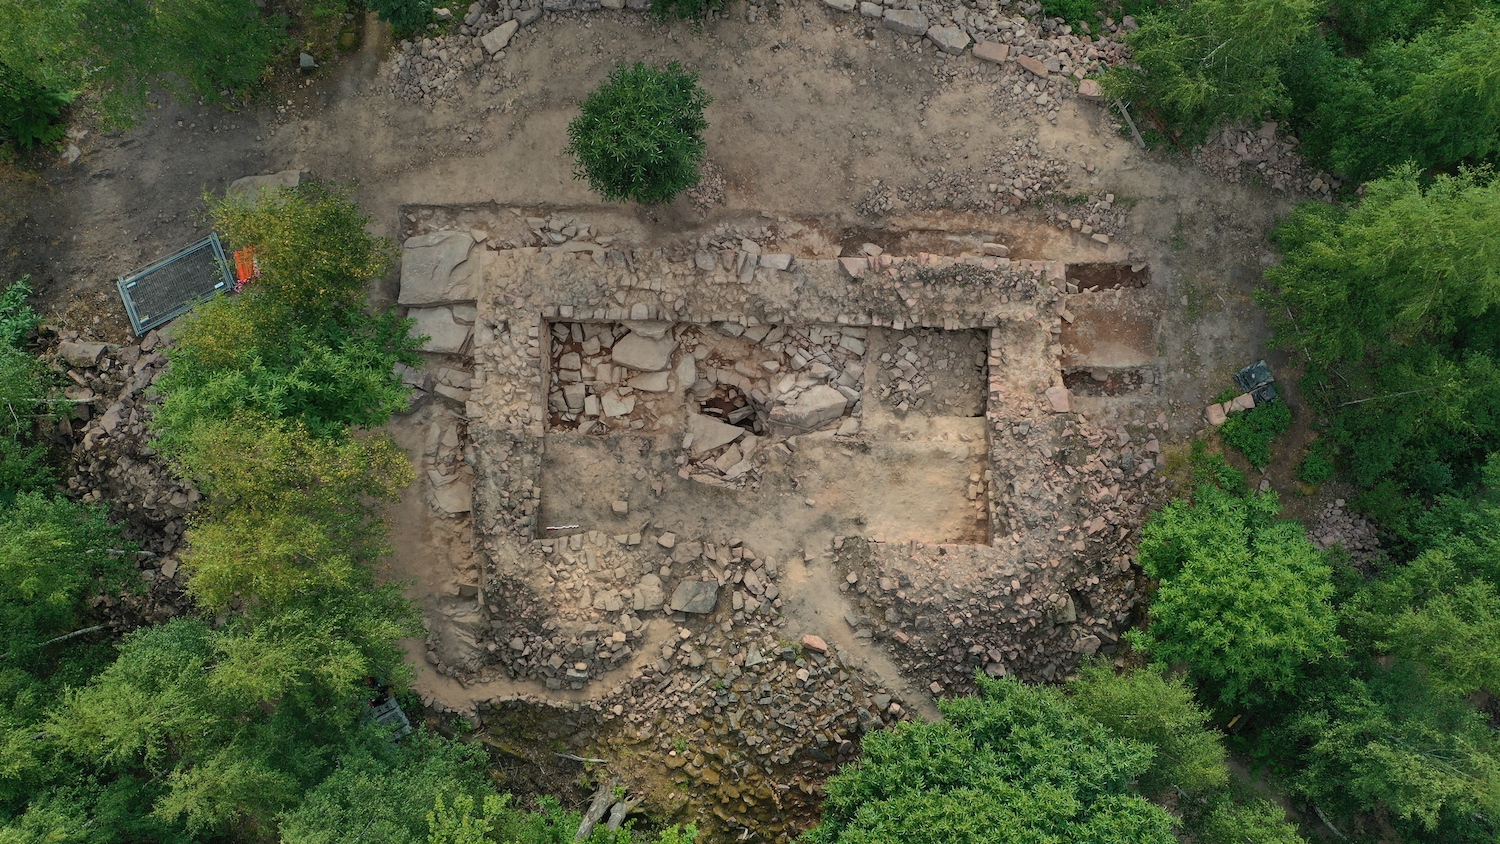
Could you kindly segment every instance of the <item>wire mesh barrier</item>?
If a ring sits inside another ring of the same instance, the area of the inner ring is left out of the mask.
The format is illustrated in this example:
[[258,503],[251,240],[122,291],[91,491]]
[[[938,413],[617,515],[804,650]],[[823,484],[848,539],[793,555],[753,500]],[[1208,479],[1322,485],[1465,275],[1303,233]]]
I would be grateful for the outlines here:
[[118,279],[117,284],[130,321],[137,336],[163,324],[216,294],[229,288],[234,282],[218,234],[211,234],[203,240],[188,246]]

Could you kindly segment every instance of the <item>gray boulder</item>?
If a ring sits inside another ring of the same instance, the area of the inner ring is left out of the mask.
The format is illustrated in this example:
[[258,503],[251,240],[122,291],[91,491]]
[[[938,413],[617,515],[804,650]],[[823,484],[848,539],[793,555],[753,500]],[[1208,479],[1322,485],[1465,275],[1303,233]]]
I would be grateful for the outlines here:
[[934,43],[943,52],[954,55],[960,54],[968,47],[971,42],[970,36],[957,26],[933,26],[926,33],[928,39]]
[[226,191],[226,195],[231,196],[242,194],[255,194],[264,189],[277,188],[296,188],[300,183],[302,174],[300,170],[286,170],[275,173],[249,176],[237,179],[229,185]]
[[664,587],[658,575],[648,573],[642,577],[636,588],[635,593],[634,609],[638,611],[655,611],[660,609],[665,599]]
[[670,603],[670,608],[674,611],[699,614],[711,613],[716,605],[719,588],[717,582],[688,580],[680,582],[674,591]]
[[768,417],[773,427],[787,434],[805,433],[814,431],[840,418],[849,402],[847,398],[835,388],[821,384],[808,389],[790,401],[776,405]]
[[745,433],[745,429],[702,414],[690,414],[688,420],[688,429],[691,436],[691,450],[695,458],[715,449],[733,442]]
[[81,342],[62,342],[58,348],[58,354],[71,366],[81,368],[90,368],[96,366],[106,349],[106,345],[101,343]]
[[917,36],[925,34],[929,28],[930,23],[927,17],[920,12],[911,10],[899,9],[886,9],[883,21],[883,26],[900,34]]

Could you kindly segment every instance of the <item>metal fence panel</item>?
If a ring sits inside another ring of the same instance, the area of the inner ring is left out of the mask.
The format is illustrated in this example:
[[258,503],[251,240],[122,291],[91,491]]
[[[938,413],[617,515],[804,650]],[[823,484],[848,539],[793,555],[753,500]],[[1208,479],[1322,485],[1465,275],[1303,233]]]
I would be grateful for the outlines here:
[[121,297],[135,333],[140,336],[232,286],[233,280],[221,243],[216,233],[212,233],[204,240],[186,247],[118,279],[117,283]]

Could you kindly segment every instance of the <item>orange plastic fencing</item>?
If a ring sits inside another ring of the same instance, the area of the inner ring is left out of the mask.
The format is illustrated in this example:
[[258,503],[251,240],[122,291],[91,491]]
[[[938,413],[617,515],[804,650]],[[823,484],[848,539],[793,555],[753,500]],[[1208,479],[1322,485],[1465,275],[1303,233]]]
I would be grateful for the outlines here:
[[257,275],[257,270],[253,246],[235,251],[234,256],[237,280],[236,289],[240,288]]

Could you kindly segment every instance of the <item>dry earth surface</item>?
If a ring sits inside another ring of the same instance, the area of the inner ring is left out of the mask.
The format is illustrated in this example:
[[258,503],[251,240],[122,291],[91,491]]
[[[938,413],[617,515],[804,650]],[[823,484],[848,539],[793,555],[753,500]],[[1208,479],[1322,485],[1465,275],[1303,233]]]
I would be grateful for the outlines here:
[[[142,504],[121,512],[160,533],[151,579],[175,582],[173,551],[194,492],[172,486],[142,449],[148,384],[163,361],[129,335],[113,278],[204,234],[202,197],[243,176],[294,169],[349,184],[379,233],[418,248],[456,233],[463,249],[434,279],[473,270],[468,291],[409,301],[397,272],[376,287],[374,303],[402,302],[434,337],[416,408],[387,427],[418,468],[418,479],[391,514],[396,552],[387,570],[425,610],[429,637],[407,643],[429,713],[477,725],[511,786],[542,789],[575,772],[553,752],[604,758],[661,815],[711,818],[723,837],[784,835],[812,819],[821,782],[873,726],[935,711],[934,698],[967,689],[974,671],[1058,680],[1085,654],[1115,654],[1118,633],[1136,621],[1139,583],[1129,555],[1141,518],[1169,489],[1163,467],[1203,425],[1202,410],[1239,366],[1266,355],[1264,317],[1250,297],[1270,254],[1264,234],[1292,200],[1242,176],[1277,159],[1272,135],[1237,133],[1193,159],[1138,150],[1099,104],[1075,97],[1073,81],[956,54],[816,2],[736,7],[701,28],[656,26],[634,11],[547,14],[521,27],[498,57],[473,53],[413,101],[413,57],[368,21],[362,48],[277,101],[235,112],[159,99],[136,128],[85,135],[77,161],[0,177],[0,276],[30,275],[61,343],[119,343],[91,360],[68,360],[77,386],[104,398],[57,433],[78,443],[78,490]],[[666,207],[599,207],[561,152],[576,105],[619,61],[683,62],[708,89],[710,184]],[[1296,489],[1290,470],[1310,432],[1302,425],[1267,477],[1299,513],[1321,514],[1320,537],[1372,536],[1331,499]],[[654,344],[665,358],[626,367],[621,344]],[[708,419],[737,439],[700,451]]]

